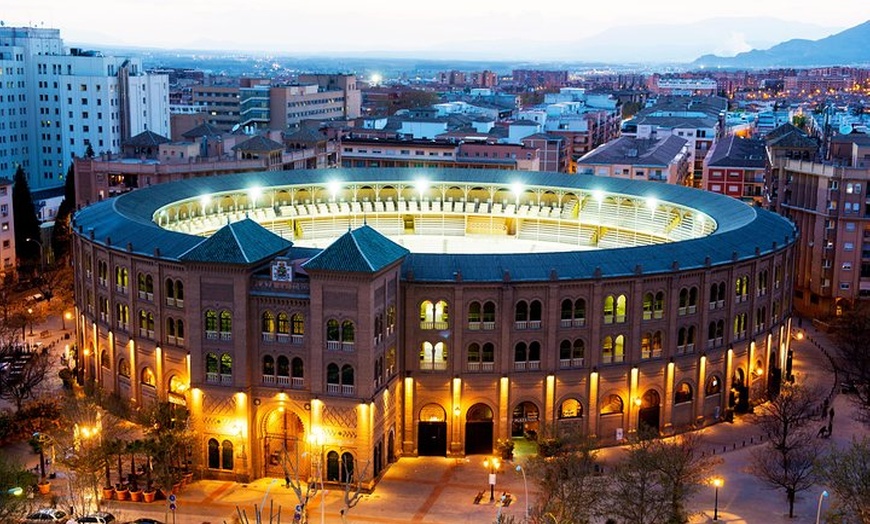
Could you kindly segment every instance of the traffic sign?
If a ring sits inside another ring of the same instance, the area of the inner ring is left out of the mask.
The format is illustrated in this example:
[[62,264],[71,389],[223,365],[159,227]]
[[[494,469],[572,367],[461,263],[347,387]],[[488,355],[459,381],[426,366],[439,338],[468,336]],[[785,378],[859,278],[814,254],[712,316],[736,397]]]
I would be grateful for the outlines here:
[[177,499],[175,494],[173,493],[168,496],[168,500],[171,504],[172,503],[176,502]]
[[169,508],[171,511],[175,511],[177,507],[175,503],[171,503],[169,504]]

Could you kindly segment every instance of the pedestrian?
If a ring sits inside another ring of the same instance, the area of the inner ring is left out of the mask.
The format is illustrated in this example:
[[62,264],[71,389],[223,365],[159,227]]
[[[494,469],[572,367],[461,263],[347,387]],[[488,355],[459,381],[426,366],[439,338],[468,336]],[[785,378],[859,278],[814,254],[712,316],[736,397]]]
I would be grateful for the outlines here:
[[829,426],[832,421],[834,417],[834,409],[832,406],[828,412],[829,418]]
[[285,475],[285,479],[284,477],[285,483],[285,488],[289,488],[290,486],[290,480],[289,475]]
[[829,421],[827,428],[826,437],[827,438],[829,438],[831,436],[832,432],[832,421]]

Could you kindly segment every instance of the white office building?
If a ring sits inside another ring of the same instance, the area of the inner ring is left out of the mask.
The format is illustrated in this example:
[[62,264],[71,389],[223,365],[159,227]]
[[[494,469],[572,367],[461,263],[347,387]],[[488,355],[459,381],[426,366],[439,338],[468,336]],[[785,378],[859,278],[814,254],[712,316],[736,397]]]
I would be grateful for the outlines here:
[[168,75],[146,75],[138,58],[105,57],[99,52],[65,48],[58,29],[10,27],[0,27],[0,80],[2,87],[0,98],[0,176],[12,177],[18,165],[22,165],[28,175],[31,190],[62,185],[66,171],[74,156],[83,156],[89,143],[96,154],[107,152],[118,153],[125,139],[147,130],[166,136],[170,133],[169,122]]

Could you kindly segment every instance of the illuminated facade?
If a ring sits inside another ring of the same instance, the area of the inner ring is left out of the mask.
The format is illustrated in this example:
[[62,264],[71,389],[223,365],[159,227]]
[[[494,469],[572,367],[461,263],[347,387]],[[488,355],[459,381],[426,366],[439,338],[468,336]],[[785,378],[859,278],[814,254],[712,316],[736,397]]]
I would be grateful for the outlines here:
[[498,438],[533,438],[546,428],[581,432],[611,444],[646,423],[664,434],[714,422],[745,408],[777,388],[788,354],[795,231],[786,219],[726,197],[672,185],[547,173],[511,173],[493,170],[336,169],[239,174],[169,183],[134,191],[78,211],[73,223],[78,335],[87,379],[137,405],[159,398],[188,406],[200,442],[195,456],[203,476],[234,479],[294,475],[307,479],[321,457],[327,482],[349,476],[374,483],[388,463],[401,456],[490,454]]

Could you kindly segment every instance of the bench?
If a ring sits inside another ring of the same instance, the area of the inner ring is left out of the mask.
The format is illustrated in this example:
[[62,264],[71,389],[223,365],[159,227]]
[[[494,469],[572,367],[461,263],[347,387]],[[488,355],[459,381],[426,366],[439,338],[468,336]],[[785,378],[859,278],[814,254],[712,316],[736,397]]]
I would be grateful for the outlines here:
[[484,491],[479,491],[475,497],[472,504],[479,505],[484,496]]

